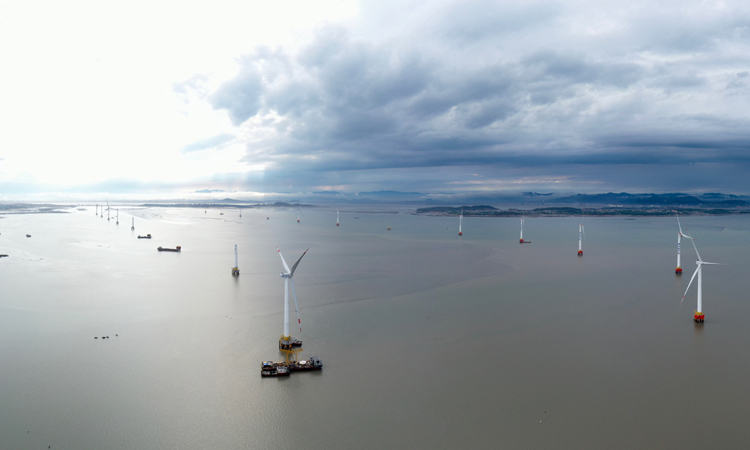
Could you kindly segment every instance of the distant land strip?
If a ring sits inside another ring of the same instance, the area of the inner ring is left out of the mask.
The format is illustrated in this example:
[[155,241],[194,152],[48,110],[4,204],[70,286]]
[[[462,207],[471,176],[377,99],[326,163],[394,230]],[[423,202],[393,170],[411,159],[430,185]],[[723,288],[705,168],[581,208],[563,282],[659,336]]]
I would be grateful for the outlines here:
[[476,206],[446,207],[436,207],[418,208],[414,213],[418,215],[451,216],[462,214],[466,216],[501,217],[519,217],[523,216],[534,217],[546,216],[551,217],[580,216],[670,216],[676,213],[683,215],[717,215],[750,214],[750,209],[744,208],[697,208],[675,207],[626,207],[616,206],[577,208],[573,207],[545,207],[529,209],[519,209],[511,208],[503,210],[486,205],[478,205]]

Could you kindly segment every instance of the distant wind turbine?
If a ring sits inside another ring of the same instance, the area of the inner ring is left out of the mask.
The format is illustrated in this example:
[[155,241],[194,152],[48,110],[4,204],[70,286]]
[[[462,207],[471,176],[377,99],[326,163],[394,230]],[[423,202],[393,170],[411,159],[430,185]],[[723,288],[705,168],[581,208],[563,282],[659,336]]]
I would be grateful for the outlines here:
[[680,254],[681,240],[682,236],[687,238],[692,239],[691,237],[682,233],[681,227],[678,214],[676,214],[677,219],[678,223],[678,227],[679,231],[678,230],[677,251],[677,263],[675,271],[676,275],[681,275],[683,271],[681,267]]
[[524,219],[524,215],[522,215],[521,222],[520,240],[521,245],[522,244],[524,243],[523,232]]
[[336,226],[340,226],[339,219],[339,210],[337,210],[337,217]]
[[582,246],[582,239],[584,232],[584,226],[582,222],[580,225],[579,223],[579,241],[578,252],[578,256],[582,256],[583,255]]
[[239,273],[238,262],[238,257],[237,246],[236,243],[234,247],[235,253],[235,264],[233,268],[232,269],[232,276],[239,276],[240,272]]
[[458,235],[461,236],[462,236],[462,225],[463,217],[462,210],[461,210],[459,218],[459,230]]

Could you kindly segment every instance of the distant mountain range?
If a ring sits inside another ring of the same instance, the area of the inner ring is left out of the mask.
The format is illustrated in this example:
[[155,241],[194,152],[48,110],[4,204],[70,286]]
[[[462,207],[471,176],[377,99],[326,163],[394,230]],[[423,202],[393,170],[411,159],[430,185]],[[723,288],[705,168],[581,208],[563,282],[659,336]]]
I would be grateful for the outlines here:
[[610,206],[618,205],[625,206],[656,206],[663,207],[667,206],[716,207],[730,208],[735,207],[745,207],[750,205],[750,197],[715,193],[704,194],[696,196],[679,193],[656,194],[652,193],[644,194],[633,194],[622,192],[620,193],[592,194],[578,194],[574,196],[562,197],[548,200],[550,203]]

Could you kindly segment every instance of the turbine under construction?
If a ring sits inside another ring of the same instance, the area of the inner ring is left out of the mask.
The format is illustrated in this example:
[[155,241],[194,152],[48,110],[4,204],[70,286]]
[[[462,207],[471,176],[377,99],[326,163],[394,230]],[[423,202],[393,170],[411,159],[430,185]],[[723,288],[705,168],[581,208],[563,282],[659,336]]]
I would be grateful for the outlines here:
[[279,248],[277,247],[285,271],[280,274],[285,281],[284,312],[284,331],[279,341],[279,348],[283,351],[291,351],[293,347],[300,347],[302,344],[301,340],[292,338],[289,327],[289,289],[291,284],[292,295],[293,295],[301,334],[301,321],[299,317],[299,311],[293,279],[294,273],[301,260],[309,249],[307,249],[290,269],[285,260]]

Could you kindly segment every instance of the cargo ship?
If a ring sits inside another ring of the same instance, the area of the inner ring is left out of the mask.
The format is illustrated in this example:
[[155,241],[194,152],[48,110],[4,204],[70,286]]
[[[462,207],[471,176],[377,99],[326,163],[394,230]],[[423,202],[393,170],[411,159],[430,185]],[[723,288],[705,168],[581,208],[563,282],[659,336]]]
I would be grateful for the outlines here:
[[176,252],[181,252],[181,246],[177,246],[176,248],[168,248],[158,247],[157,250],[161,252],[161,251]]

